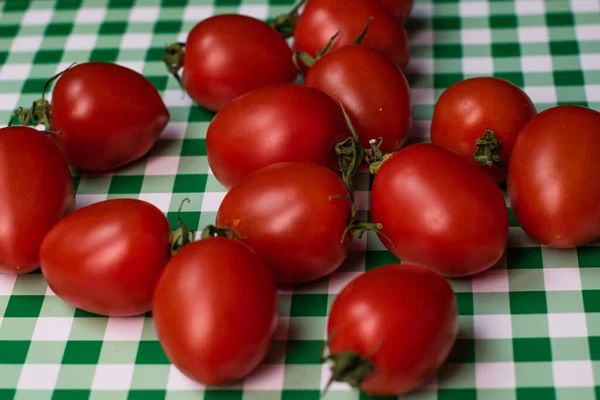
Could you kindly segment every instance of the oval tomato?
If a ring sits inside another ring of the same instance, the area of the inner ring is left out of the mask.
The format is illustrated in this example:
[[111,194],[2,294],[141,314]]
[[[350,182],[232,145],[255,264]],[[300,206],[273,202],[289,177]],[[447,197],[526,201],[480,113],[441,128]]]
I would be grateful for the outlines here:
[[409,54],[407,34],[401,22],[388,12],[384,6],[373,0],[310,0],[299,18],[295,27],[294,41],[296,50],[307,53],[314,57],[320,51],[324,49],[329,41],[339,30],[341,34],[334,40],[331,51],[348,45],[354,42],[365,28],[367,21],[371,19],[367,34],[362,42],[362,45],[375,49],[387,55],[402,69],[408,64]]
[[413,0],[379,0],[379,2],[385,6],[391,13],[397,17],[400,21],[405,22],[407,21],[411,13],[413,6]]
[[115,169],[137,160],[146,154],[155,143],[169,121],[170,115],[157,90],[144,76],[132,70],[115,64],[99,62],[92,62],[76,65],[66,70],[59,78],[52,93],[52,106],[44,99],[37,102],[36,111],[43,115],[34,115],[36,121],[24,119],[24,123],[50,122],[46,128],[58,133],[51,136],[71,165],[77,168],[90,171],[106,171]]
[[382,224],[380,239],[387,248],[403,261],[427,267],[445,276],[455,277],[472,275],[492,267],[503,254],[508,239],[508,215],[503,195],[492,179],[479,168],[437,145],[422,143],[404,148],[385,161],[377,173],[372,186],[371,213],[373,222]]
[[237,230],[246,243],[262,257],[278,282],[303,282],[317,279],[327,275],[339,267],[346,258],[350,243],[350,236],[344,233],[351,219],[351,201],[337,197],[350,195],[341,178],[328,168],[315,164],[290,162],[277,164],[266,167],[247,177],[227,193],[219,208],[216,221],[218,226],[223,227],[228,226]]
[[[493,143],[489,143],[493,155],[498,155],[503,164],[507,164],[515,141],[521,129],[536,113],[536,109],[532,101],[521,89],[509,82],[501,79],[490,77],[476,77],[459,82],[448,88],[440,97],[435,107],[431,127],[431,141],[436,144],[449,150],[470,161],[475,162],[474,155],[478,149],[477,140],[483,136],[486,131],[493,131],[496,139],[500,142],[501,148],[493,148]],[[503,182],[506,178],[506,171],[496,165],[478,164],[491,176],[498,182]],[[488,156],[481,161],[491,160]]]
[[132,199],[114,199],[93,204],[75,211],[55,225],[43,240],[40,251],[40,259],[43,275],[52,289],[60,298],[74,306],[93,313],[110,316],[129,316],[141,314],[150,310],[154,288],[169,257],[170,225],[163,213],[154,206],[144,201]]
[[525,232],[544,245],[562,248],[580,246],[600,237],[600,179],[596,173],[597,158],[600,153],[600,112],[577,106],[560,106],[543,111],[535,117],[523,128],[514,146],[509,166],[508,189],[511,206],[517,220]]
[[370,148],[369,140],[382,140],[380,148],[385,152],[390,153],[396,151],[405,142],[412,123],[412,113],[410,92],[407,80],[401,70],[385,56],[374,50],[361,45],[351,45],[332,52],[319,59],[306,75],[305,84],[323,91],[333,98],[339,97],[357,131],[361,144],[365,148]]
[[8,127],[0,129],[0,180],[1,184],[0,199],[0,272],[22,274],[30,272],[38,268],[39,264],[38,254],[41,243],[45,235],[74,205],[74,188],[69,168],[65,159],[56,146],[42,133],[32,128],[20,127]]
[[337,104],[321,91],[299,85],[281,84],[258,89],[235,100],[220,111],[209,125],[206,138],[208,162],[217,180],[227,188],[236,184],[249,174],[265,166],[284,161],[302,161],[314,163],[329,167],[337,166],[333,151],[334,144],[344,139],[347,134],[347,128],[342,114]]
[[269,272],[262,260],[243,243],[227,238],[210,238],[194,242],[183,247],[169,262],[157,286],[154,297],[153,318],[160,342],[169,360],[190,378],[208,385],[218,385],[236,381],[251,372],[266,356],[277,325],[278,298],[275,285]]
[[[451,287],[440,275],[426,269],[406,264],[396,264],[379,267],[369,271],[350,282],[335,299],[329,317],[327,328],[329,340],[329,359],[333,360],[333,380],[346,381],[371,395],[390,396],[406,393],[426,383],[446,359],[455,341],[458,330],[457,302]],[[355,369],[346,368],[354,364]]]
[[174,74],[183,65],[183,87],[193,100],[201,106],[214,111],[218,111],[232,100],[255,89],[272,84],[293,82],[298,74],[292,62],[292,52],[284,38],[270,26],[262,21],[245,15],[218,15],[203,20],[191,30],[185,44],[185,57],[180,44],[173,44],[164,58]]

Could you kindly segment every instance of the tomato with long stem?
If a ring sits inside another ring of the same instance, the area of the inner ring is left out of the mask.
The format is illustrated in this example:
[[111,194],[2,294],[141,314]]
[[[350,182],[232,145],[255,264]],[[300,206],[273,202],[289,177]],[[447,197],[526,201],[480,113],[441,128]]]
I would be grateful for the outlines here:
[[[128,164],[144,156],[154,145],[169,121],[170,115],[156,88],[142,75],[128,68],[115,64],[100,62],[90,62],[73,66],[50,79],[44,87],[41,99],[35,102],[30,110],[21,110],[16,114],[22,125],[34,125],[43,124],[47,131],[61,133],[50,136],[62,151],[70,164],[76,168],[88,171],[106,171],[116,169]],[[58,78],[52,93],[52,104],[44,98],[49,83]]]
[[406,142],[412,123],[412,106],[409,85],[402,71],[391,60],[375,50],[361,45],[351,45],[327,53],[310,68],[305,79],[305,84],[323,91],[334,98],[339,98],[346,108],[349,116],[355,126],[363,148],[370,148],[369,140],[381,141],[381,149],[385,152],[397,151]]
[[319,165],[300,162],[285,162],[266,167],[248,176],[226,194],[218,210],[216,221],[217,226],[235,228],[245,242],[259,254],[273,273],[275,280],[283,283],[306,282],[326,276],[338,268],[346,259],[352,237],[359,237],[366,229],[377,229],[376,225],[359,223],[356,218],[356,211],[350,198],[350,193],[343,180],[331,170]]
[[[278,300],[276,288],[270,272],[263,261],[241,240],[234,240],[235,235],[213,227],[206,227],[201,240],[183,246],[168,263],[154,293],[153,319],[160,342],[169,360],[187,376],[206,385],[219,385],[234,382],[249,374],[266,357],[278,322]],[[212,237],[219,235],[226,237]]]
[[400,68],[405,69],[409,59],[409,54],[407,34],[402,23],[381,4],[372,0],[310,0],[306,5],[295,26],[294,41],[296,50],[307,53],[313,57],[320,51],[325,48],[330,39],[339,31],[339,35],[333,43],[331,51],[354,43],[364,29],[366,22],[370,21],[369,30],[361,44],[379,51],[391,58]]

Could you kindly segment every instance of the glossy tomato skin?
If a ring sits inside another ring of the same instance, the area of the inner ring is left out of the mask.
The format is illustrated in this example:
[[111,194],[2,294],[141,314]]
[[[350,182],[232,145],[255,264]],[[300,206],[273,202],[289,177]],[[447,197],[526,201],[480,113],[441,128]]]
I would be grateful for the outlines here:
[[470,161],[478,164],[499,183],[505,181],[506,173],[496,166],[486,166],[479,164],[474,160],[473,155],[477,151],[476,140],[482,136],[486,130],[492,130],[502,145],[502,160],[507,163],[514,144],[520,131],[527,122],[536,115],[536,109],[530,98],[518,87],[507,81],[492,77],[475,77],[458,82],[447,89],[440,97],[434,110],[431,128],[431,141],[436,144],[449,150]]
[[407,34],[401,22],[396,18],[379,2],[371,0],[310,0],[307,4],[299,19],[295,28],[295,46],[296,50],[305,52],[314,57],[318,51],[323,50],[331,38],[339,30],[340,34],[334,42],[331,51],[352,44],[365,28],[368,19],[372,18],[367,35],[362,42],[362,45],[375,49],[387,55],[403,70],[409,61],[409,54]]
[[217,180],[224,186],[229,188],[238,183],[249,174],[271,164],[287,161],[303,161],[339,168],[333,152],[334,144],[344,139],[349,133],[341,111],[336,103],[321,91],[303,86],[290,84],[280,84],[262,88],[240,97],[229,104],[218,113],[209,126],[206,139],[207,145],[208,162]]
[[507,185],[511,206],[517,220],[525,232],[541,243],[550,247],[567,248],[583,245],[600,237],[600,178],[596,175],[598,155],[600,151],[600,112],[577,106],[558,106],[541,112],[523,128],[514,146],[510,162]]
[[0,131],[0,222],[0,272],[6,274],[24,274],[39,268],[38,254],[40,245],[46,233],[73,207],[75,200],[73,183],[68,165],[58,148],[42,133],[32,128],[20,127],[4,127]]
[[346,258],[350,243],[349,236],[344,237],[344,232],[349,222],[351,214],[351,203],[347,200],[332,196],[348,196],[348,191],[340,177],[331,170],[316,164],[289,162],[268,166],[250,175],[227,193],[219,208],[216,220],[218,226],[229,226],[235,228],[244,241],[260,255],[271,270],[277,282],[287,283],[311,281],[325,276],[337,269]]
[[100,62],[90,62],[76,65],[63,73],[57,82],[52,94],[52,114],[51,123],[53,131],[60,131],[61,135],[53,135],[52,138],[61,149],[72,166],[86,171],[106,171],[116,169],[143,157],[155,143],[169,121],[170,115],[156,88],[142,75],[130,69],[115,64]]
[[403,394],[421,386],[432,377],[447,357],[456,339],[458,328],[457,302],[451,287],[441,276],[427,269],[407,264],[392,264],[373,269],[350,282],[335,299],[329,316],[327,328],[330,353],[337,354],[352,350],[368,358],[374,366],[374,372],[366,377],[360,389],[374,396],[389,396]]
[[130,316],[142,314],[151,309],[153,292],[162,271],[169,258],[170,225],[163,213],[150,203],[134,199],[114,199],[93,204],[77,210],[59,222],[45,237],[40,250],[42,272],[52,290],[63,300],[74,306],[93,313],[109,316]]
[[278,321],[278,301],[276,288],[269,270],[258,256],[241,242],[225,238],[211,238],[194,242],[182,248],[168,264],[155,291],[153,317],[160,342],[168,358],[187,376],[206,385],[220,385],[236,381],[248,374],[263,360],[269,349]]
[[472,275],[492,267],[502,256],[508,239],[508,215],[503,195],[492,179],[479,168],[435,144],[421,143],[406,147],[385,161],[375,176],[372,189],[371,207],[372,221],[383,225],[381,240],[388,249],[403,261],[427,267],[447,277],[456,277]]
[[361,45],[351,45],[327,54],[309,70],[305,80],[306,85],[323,91],[335,99],[337,94],[344,105],[360,138],[361,145],[370,150],[369,139],[382,140],[381,149],[385,152],[394,152],[406,141],[412,122],[412,109],[410,92],[407,80],[401,70],[383,54]]
[[410,16],[413,6],[414,0],[379,0],[379,2],[385,6],[388,10],[402,22],[406,22]]
[[264,86],[279,83],[292,83],[298,75],[292,61],[292,53],[284,38],[265,22],[245,15],[219,15],[205,19],[194,27],[190,32],[186,43],[183,73],[183,86],[192,99],[201,106],[213,111],[218,111],[232,100],[244,94]]

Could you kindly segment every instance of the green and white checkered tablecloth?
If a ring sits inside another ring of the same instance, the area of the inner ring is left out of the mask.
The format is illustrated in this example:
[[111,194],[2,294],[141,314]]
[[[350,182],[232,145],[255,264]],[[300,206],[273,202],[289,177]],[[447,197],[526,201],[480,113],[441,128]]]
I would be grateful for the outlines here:
[[[17,278],[0,275],[0,400],[161,400],[318,400],[329,371],[318,362],[328,307],[344,285],[363,271],[395,260],[371,234],[355,243],[348,261],[340,270],[322,281],[281,290],[281,322],[272,350],[265,363],[242,383],[218,389],[207,389],[188,380],[168,362],[160,346],[149,316],[123,319],[99,317],[74,309],[60,300],[49,290],[40,273]],[[173,120],[149,156],[115,174],[76,177],[78,207],[115,197],[137,197],[157,205],[175,224],[176,211],[184,197],[192,199],[182,217],[193,228],[212,223],[224,191],[209,170],[206,158],[205,132],[213,114],[194,106],[167,74],[160,59],[165,44],[186,38],[186,33],[199,21],[215,13],[240,13],[271,19],[290,8],[290,0],[11,0],[0,3],[0,112],[5,122],[16,105],[30,105],[38,96],[46,79],[74,62],[90,60],[116,62],[146,74],[162,94]],[[509,248],[500,266],[474,278],[451,281],[458,298],[461,329],[456,349],[433,383],[405,399],[437,400],[586,400],[600,398],[600,247],[590,246],[569,250],[542,248],[527,237],[511,217]],[[523,87],[541,110],[559,104],[574,103],[600,110],[600,0],[529,0],[497,1],[417,0],[409,27],[412,59],[407,70],[414,101],[414,139],[426,139],[434,102],[444,88],[466,77],[493,74]],[[333,385],[327,400],[356,400],[369,398],[342,385]],[[357,203],[364,218],[368,207],[370,177],[362,175],[358,184]]]

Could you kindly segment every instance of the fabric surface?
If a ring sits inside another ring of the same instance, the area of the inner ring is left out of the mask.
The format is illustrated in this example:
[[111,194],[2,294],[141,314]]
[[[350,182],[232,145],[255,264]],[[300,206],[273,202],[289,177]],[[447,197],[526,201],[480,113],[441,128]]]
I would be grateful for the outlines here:
[[[165,359],[149,316],[123,319],[98,317],[70,307],[55,296],[38,273],[17,278],[0,274],[0,400],[159,400],[317,400],[329,376],[318,355],[323,340],[328,307],[345,284],[365,270],[396,261],[371,233],[356,241],[347,263],[330,277],[311,284],[281,290],[281,322],[272,350],[264,364],[244,381],[228,387],[207,390],[185,378]],[[0,114],[5,122],[16,105],[30,106],[39,96],[45,80],[75,62],[90,60],[115,62],[144,73],[159,90],[171,112],[171,123],[148,157],[111,175],[76,177],[78,207],[109,198],[132,197],[149,201],[164,211],[175,228],[177,209],[185,197],[192,199],[181,216],[194,229],[212,223],[225,192],[208,170],[204,136],[213,114],[193,105],[167,73],[160,59],[165,45],[180,39],[199,21],[215,13],[241,13],[267,19],[289,10],[292,0],[63,0],[10,0],[0,4]],[[527,237],[511,216],[510,240],[506,255],[496,268],[472,278],[451,281],[459,301],[461,333],[454,351],[434,381],[423,390],[404,399],[419,400],[588,400],[600,397],[600,248],[593,245],[569,250],[544,249]],[[490,75],[504,78],[524,88],[540,110],[559,104],[574,103],[600,110],[600,2],[596,0],[433,1],[417,0],[409,25],[412,59],[407,70],[414,102],[413,140],[426,139],[435,100],[447,86],[469,76]],[[357,204],[363,219],[367,216],[370,178],[362,173],[357,184]],[[326,400],[356,400],[369,398],[343,385],[334,384]]]

